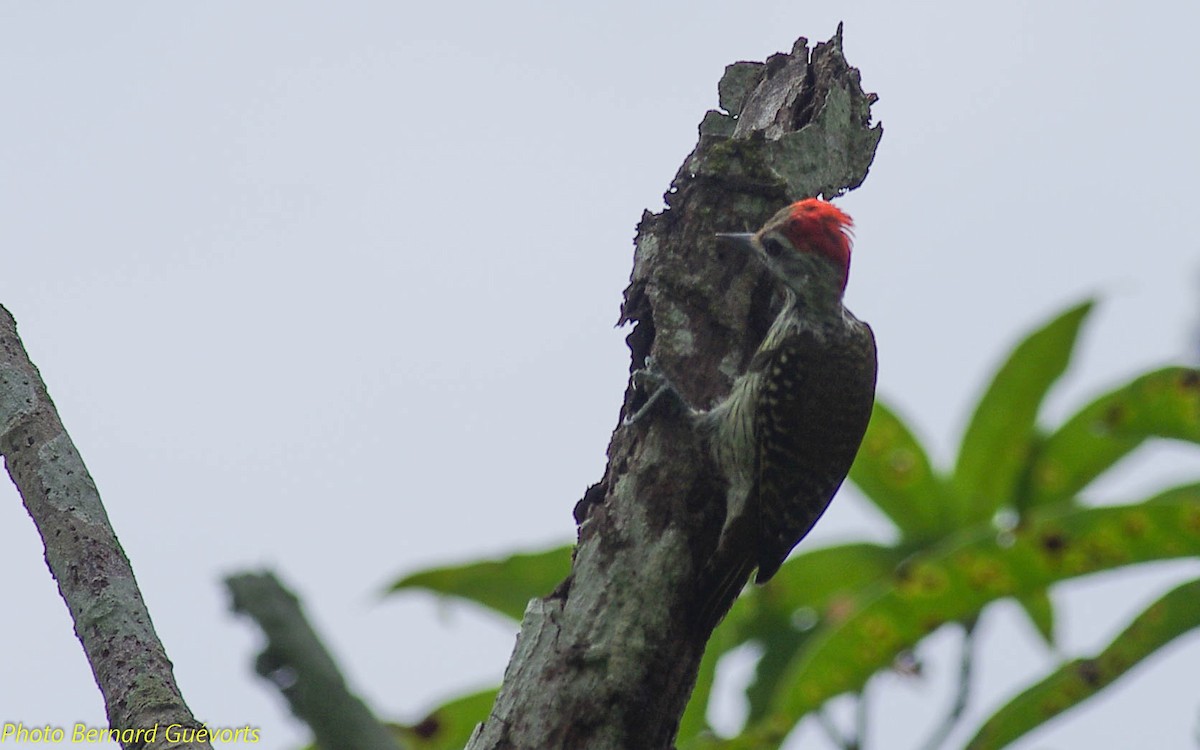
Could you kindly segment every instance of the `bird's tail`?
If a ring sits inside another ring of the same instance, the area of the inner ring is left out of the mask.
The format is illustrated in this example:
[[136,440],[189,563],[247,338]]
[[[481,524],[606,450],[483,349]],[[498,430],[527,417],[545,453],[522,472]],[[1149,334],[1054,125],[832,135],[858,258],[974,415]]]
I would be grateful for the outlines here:
[[697,627],[708,633],[715,629],[741,592],[746,582],[756,565],[755,559],[751,556],[740,556],[731,560],[718,555],[713,558],[700,579],[700,590],[697,597],[699,604],[695,620]]

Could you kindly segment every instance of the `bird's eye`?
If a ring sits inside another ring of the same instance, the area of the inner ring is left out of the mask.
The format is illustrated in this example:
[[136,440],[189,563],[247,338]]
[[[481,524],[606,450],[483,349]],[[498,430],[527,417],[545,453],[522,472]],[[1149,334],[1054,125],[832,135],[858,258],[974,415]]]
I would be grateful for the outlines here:
[[785,250],[783,243],[778,239],[774,237],[767,237],[762,242],[763,247],[766,254],[771,257],[777,257],[782,254]]

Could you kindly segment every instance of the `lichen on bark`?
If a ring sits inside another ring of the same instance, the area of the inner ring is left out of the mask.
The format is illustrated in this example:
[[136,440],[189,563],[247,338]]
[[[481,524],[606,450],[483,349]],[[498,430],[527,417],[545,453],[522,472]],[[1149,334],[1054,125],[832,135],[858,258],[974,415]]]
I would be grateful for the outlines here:
[[[0,305],[0,453],[44,544],[45,558],[74,623],[74,627],[105,701],[109,728],[134,730],[175,725],[191,730],[203,728],[189,710],[174,679],[172,665],[154,627],[128,559],[115,534],[93,480],[61,420],[38,371],[17,334],[15,318]],[[183,739],[155,732],[153,743],[140,739],[125,746],[158,750],[211,750],[211,742],[188,731]]]
[[[531,603],[492,714],[472,737],[467,750],[535,748],[650,749],[671,747],[710,632],[694,625],[698,574],[715,546],[723,518],[725,484],[688,420],[665,418],[616,428],[609,445],[606,473],[576,507],[579,536],[571,575],[551,596]],[[776,309],[771,286],[757,266],[716,246],[714,233],[754,229],[785,203],[816,195],[833,198],[863,183],[883,129],[869,115],[875,95],[862,92],[859,75],[843,58],[841,27],[832,39],[811,49],[802,37],[788,54],[776,54],[763,63],[734,63],[718,85],[721,109],[704,114],[698,143],[673,180],[662,213],[645,213],[638,227],[633,269],[619,321],[630,325],[631,373],[652,357],[691,405],[705,409],[724,396],[761,340]],[[628,385],[621,415],[631,414],[645,397]]]

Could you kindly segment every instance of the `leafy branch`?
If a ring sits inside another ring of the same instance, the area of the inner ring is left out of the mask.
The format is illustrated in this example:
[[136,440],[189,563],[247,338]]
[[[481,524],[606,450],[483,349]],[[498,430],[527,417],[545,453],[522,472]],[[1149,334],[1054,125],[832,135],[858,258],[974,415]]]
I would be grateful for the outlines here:
[[[969,702],[975,624],[990,603],[1015,599],[1047,640],[1053,640],[1054,607],[1046,592],[1051,585],[1097,572],[1200,554],[1200,483],[1171,488],[1137,502],[1111,507],[1089,507],[1080,493],[1149,439],[1162,438],[1200,443],[1200,371],[1174,366],[1144,373],[1105,393],[1056,426],[1044,430],[1037,423],[1043,398],[1068,368],[1081,329],[1094,305],[1090,300],[1070,308],[1021,340],[997,371],[973,413],[952,472],[939,471],[897,410],[879,402],[850,478],[896,527],[900,539],[893,545],[858,543],[798,551],[770,584],[747,591],[713,635],[678,736],[681,748],[777,748],[805,716],[820,720],[823,705],[840,694],[861,693],[870,679],[943,625],[960,622],[966,633],[955,702],[924,746],[937,748],[958,725]],[[1149,607],[1100,654],[1070,661],[993,713],[976,731],[971,748],[998,748],[1086,700],[1183,633],[1200,626],[1194,583],[1182,586]],[[513,603],[498,611],[517,617],[516,602],[545,593],[545,585],[525,586],[521,576],[494,577],[496,563],[476,563],[413,575],[397,582],[394,592],[422,589],[492,607],[498,597]],[[750,709],[746,725],[737,736],[717,738],[703,718],[720,656],[750,642],[762,653],[746,695]],[[566,564],[569,546],[541,553],[543,561]],[[856,746],[860,739],[832,729],[838,746]],[[507,571],[531,557],[505,561]]]

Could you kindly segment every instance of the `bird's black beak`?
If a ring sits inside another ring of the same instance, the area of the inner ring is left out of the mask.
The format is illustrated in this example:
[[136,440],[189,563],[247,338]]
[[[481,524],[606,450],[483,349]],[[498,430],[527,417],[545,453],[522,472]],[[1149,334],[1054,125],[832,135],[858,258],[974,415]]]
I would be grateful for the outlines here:
[[719,246],[733,250],[753,254],[755,249],[754,239],[755,235],[750,233],[716,233],[716,237]]

